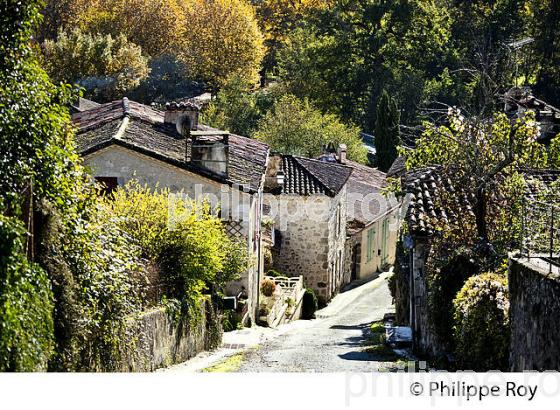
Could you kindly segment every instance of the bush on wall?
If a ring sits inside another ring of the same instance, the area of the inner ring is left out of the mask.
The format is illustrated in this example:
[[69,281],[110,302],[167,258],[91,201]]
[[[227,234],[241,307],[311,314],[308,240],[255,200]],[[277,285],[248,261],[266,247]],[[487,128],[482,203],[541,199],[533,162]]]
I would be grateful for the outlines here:
[[461,369],[477,371],[506,370],[508,365],[510,335],[509,320],[509,301],[507,279],[504,274],[485,273],[469,278],[454,300],[454,334],[458,364]]
[[168,189],[153,190],[132,180],[125,187],[114,190],[112,198],[105,198],[103,205],[106,215],[110,215],[112,223],[116,225],[138,246],[143,257],[157,263],[161,268],[173,291],[170,296],[181,300],[184,311],[194,317],[199,314],[202,295],[210,283],[219,290],[228,282],[235,279],[250,266],[250,261],[245,246],[229,238],[226,233],[223,224],[209,204],[171,196]]

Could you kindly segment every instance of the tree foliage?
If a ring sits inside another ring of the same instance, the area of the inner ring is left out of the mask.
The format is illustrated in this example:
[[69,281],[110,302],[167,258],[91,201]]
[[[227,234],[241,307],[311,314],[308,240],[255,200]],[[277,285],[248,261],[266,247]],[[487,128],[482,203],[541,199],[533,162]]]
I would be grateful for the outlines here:
[[367,153],[359,135],[359,129],[354,126],[345,126],[334,114],[323,114],[315,108],[306,100],[302,101],[291,95],[287,95],[280,98],[270,111],[263,118],[254,137],[266,143],[274,150],[287,154],[299,155],[313,158],[319,156],[322,152],[323,146],[330,143],[337,145],[343,143],[347,145],[348,159],[363,163],[367,162]]
[[460,369],[476,371],[501,370],[508,370],[510,334],[509,321],[509,303],[507,279],[503,274],[485,273],[469,278],[454,300],[454,316],[455,322],[454,333],[458,363]]
[[534,87],[537,94],[551,104],[556,106],[560,105],[560,29],[558,22],[560,19],[560,2],[553,0],[528,0],[528,23],[529,31],[535,39],[533,46],[533,52],[530,56],[526,65],[527,69],[524,74],[529,81],[534,79],[535,83]]
[[126,37],[121,34],[115,37],[109,35],[84,33],[80,29],[76,28],[68,32],[60,32],[56,41],[48,40],[43,44],[43,51],[45,62],[45,68],[54,82],[68,82],[83,87],[87,96],[98,101],[107,101],[116,99],[124,96],[126,92],[138,86],[143,79],[149,74],[148,59],[143,55],[140,47],[128,41]]
[[291,91],[299,97],[309,97],[321,110],[337,112],[345,120],[354,121],[368,131],[374,130],[376,105],[383,88],[396,97],[404,110],[404,121],[409,122],[417,116],[419,104],[431,99],[447,80],[445,68],[453,58],[449,46],[451,24],[448,8],[442,7],[439,1],[423,1],[405,0],[390,2],[381,2],[365,0],[351,0],[337,3],[323,11],[316,13],[310,24],[293,32],[284,48],[279,54],[280,75]]
[[245,0],[189,0],[186,5],[179,57],[185,62],[190,77],[198,80],[202,80],[214,89],[218,89],[225,84],[230,77],[234,75],[242,76],[252,83],[257,83],[260,66],[264,53],[263,37],[257,23],[253,6]]
[[297,28],[303,26],[306,20],[314,11],[323,9],[333,2],[329,0],[264,0],[256,3],[256,7],[258,19],[260,26],[265,38],[266,51],[266,55],[263,62],[263,69],[265,73],[275,70],[277,63],[277,54],[280,49],[285,46],[287,40],[291,32]]
[[234,75],[227,82],[212,101],[204,110],[202,118],[203,122],[211,126],[244,136],[251,136],[256,131],[259,122],[269,109],[273,106],[275,101],[282,95],[281,87],[272,87],[255,91],[246,78]]
[[[521,226],[521,204],[525,181],[517,170],[528,167],[544,167],[547,163],[547,155],[545,147],[537,142],[538,128],[533,114],[529,113],[512,124],[504,114],[497,114],[490,120],[463,117],[460,112],[451,109],[447,125],[439,125],[427,124],[427,130],[418,140],[415,150],[400,150],[406,159],[407,169],[437,164],[442,167],[438,172],[467,198],[474,198],[473,215],[464,215],[460,218],[452,218],[451,223],[436,221],[446,241],[456,244],[455,240],[463,244],[469,241],[474,245],[479,239],[489,240],[501,257],[506,257],[508,252],[518,242]],[[460,203],[455,192],[449,192],[439,199],[438,205],[455,216],[462,211],[457,208]],[[452,250],[455,245],[448,245]]]
[[399,110],[394,100],[385,90],[381,95],[377,108],[375,135],[375,142],[377,163],[377,167],[383,172],[387,172],[398,155],[397,150],[400,144],[400,133],[399,129],[400,115]]
[[111,35],[114,39],[122,35],[135,44],[141,47],[144,52],[151,57],[157,57],[163,54],[175,52],[182,30],[181,24],[184,19],[184,9],[183,0],[67,0],[59,1],[49,0],[45,8],[46,19],[43,25],[51,35],[46,38],[54,41],[59,30],[67,31],[79,27],[83,32],[95,35]]

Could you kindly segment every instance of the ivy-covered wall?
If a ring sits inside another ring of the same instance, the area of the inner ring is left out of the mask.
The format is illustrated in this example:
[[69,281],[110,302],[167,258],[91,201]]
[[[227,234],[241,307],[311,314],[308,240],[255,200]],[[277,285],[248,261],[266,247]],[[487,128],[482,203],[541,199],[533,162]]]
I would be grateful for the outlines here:
[[548,264],[538,263],[540,259],[534,259],[530,261],[514,256],[510,258],[509,272],[510,312],[511,331],[510,370],[515,371],[535,370],[539,371],[550,370],[560,370],[560,308],[560,269],[553,267],[553,272],[549,272]]

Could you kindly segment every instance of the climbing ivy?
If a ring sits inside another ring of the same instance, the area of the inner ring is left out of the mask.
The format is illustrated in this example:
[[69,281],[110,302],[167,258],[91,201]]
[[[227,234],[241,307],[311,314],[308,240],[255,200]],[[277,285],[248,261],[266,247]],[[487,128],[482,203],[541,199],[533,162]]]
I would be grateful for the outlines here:
[[25,255],[25,249],[26,229],[20,221],[12,217],[7,217],[0,214],[0,280],[0,371],[27,371],[46,370],[48,361],[54,351],[53,328],[53,296],[48,278],[44,270],[36,264],[29,262]]
[[[2,305],[0,316],[2,368],[17,370],[36,370],[48,368],[54,370],[117,370],[122,350],[130,339],[123,332],[127,319],[137,308],[134,286],[130,279],[132,271],[139,269],[138,253],[119,229],[104,219],[96,203],[97,191],[94,183],[86,173],[75,150],[68,106],[74,96],[69,86],[53,84],[38,63],[32,44],[32,31],[39,18],[40,1],[25,1],[7,0],[0,2],[0,133],[0,213],[5,234],[0,235],[0,248],[2,252],[2,279],[0,298]],[[4,215],[21,216],[22,191],[33,192],[34,210],[38,211],[34,234],[38,249],[36,264],[29,261],[20,241],[28,232]]]

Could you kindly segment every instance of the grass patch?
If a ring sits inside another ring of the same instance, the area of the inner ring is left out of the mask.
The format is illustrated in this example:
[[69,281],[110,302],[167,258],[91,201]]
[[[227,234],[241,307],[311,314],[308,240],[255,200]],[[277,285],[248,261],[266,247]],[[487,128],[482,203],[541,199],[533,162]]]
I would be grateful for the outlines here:
[[216,372],[220,373],[231,372],[235,372],[239,370],[243,361],[245,355],[242,351],[242,353],[238,353],[231,356],[216,364],[206,368],[201,371],[204,372],[211,373]]
[[370,329],[370,333],[365,343],[365,347],[364,351],[374,356],[376,360],[380,361],[393,362],[399,360],[400,356],[395,353],[390,347],[385,344],[386,340],[386,333],[383,321],[379,321],[371,324]]
[[383,344],[375,344],[377,345],[372,345],[365,348],[366,352],[375,356],[378,360],[383,361],[394,361],[398,360],[400,356],[399,356],[389,347]]
[[385,333],[385,327],[382,321],[377,321],[379,322],[374,322],[370,327],[371,332],[374,333]]
[[380,345],[384,344],[386,340],[385,337],[385,328],[383,322],[379,321],[380,322],[374,322],[370,327],[370,333],[366,342],[366,346],[376,345]]

